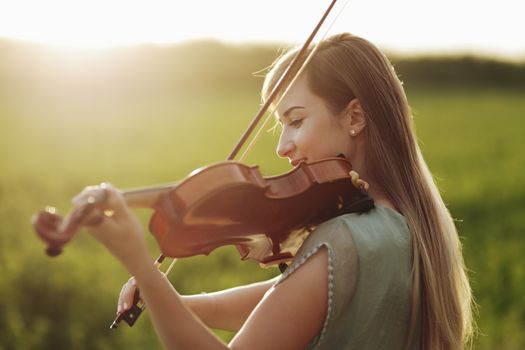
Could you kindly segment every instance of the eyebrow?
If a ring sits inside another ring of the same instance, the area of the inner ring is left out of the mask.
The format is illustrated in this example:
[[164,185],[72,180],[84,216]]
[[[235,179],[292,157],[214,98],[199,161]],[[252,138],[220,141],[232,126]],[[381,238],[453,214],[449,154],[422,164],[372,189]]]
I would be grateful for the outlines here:
[[283,117],[285,118],[289,118],[289,116],[293,110],[298,109],[305,109],[305,107],[301,106],[293,106],[289,108],[283,113]]

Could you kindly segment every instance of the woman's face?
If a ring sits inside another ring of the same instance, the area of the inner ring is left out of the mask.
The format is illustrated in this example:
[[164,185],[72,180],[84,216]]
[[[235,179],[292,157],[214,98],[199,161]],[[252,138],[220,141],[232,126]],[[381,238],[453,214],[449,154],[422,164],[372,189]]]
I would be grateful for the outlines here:
[[343,154],[348,158],[351,145],[349,129],[350,123],[340,116],[332,113],[323,100],[309,89],[306,77],[302,75],[294,84],[280,104],[276,112],[281,125],[281,133],[277,151],[279,157],[288,158],[293,167],[301,161],[314,161]]

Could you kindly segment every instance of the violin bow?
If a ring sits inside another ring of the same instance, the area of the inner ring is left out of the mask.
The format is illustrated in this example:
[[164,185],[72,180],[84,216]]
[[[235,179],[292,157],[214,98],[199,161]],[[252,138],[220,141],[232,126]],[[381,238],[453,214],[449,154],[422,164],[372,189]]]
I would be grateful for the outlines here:
[[[302,46],[298,53],[281,76],[279,80],[266,100],[252,119],[247,128],[227,158],[228,161],[233,160],[247,141],[262,118],[268,111],[272,103],[278,96],[280,97],[263,125],[264,126],[296,79],[300,74],[317,49],[317,45],[313,48],[307,57],[303,58],[310,45],[334,7],[338,0],[332,0],[330,4]],[[119,314],[110,326],[113,329],[117,328],[122,319],[131,326],[133,325],[140,314],[145,309],[145,305],[141,302],[138,290],[136,288],[132,307],[128,310]],[[161,253],[155,262],[158,269],[167,256]],[[162,274],[166,275],[171,271],[177,259],[174,257],[167,270]],[[347,0],[338,15],[334,18],[334,22],[349,1]],[[259,135],[261,129],[257,132],[256,137]],[[285,91],[279,96],[279,94],[283,89]],[[249,147],[253,144],[253,140]],[[245,152],[242,157],[247,153]]]
[[285,94],[302,71],[316,50],[317,46],[313,49],[307,57],[303,59],[304,55],[338,0],[332,0],[330,4],[299,51],[280,78],[278,82],[274,87],[272,91],[264,103],[260,108],[235,146],[226,160],[233,160],[237,155],[252,133],[261,119],[266,113],[271,105],[277,97],[282,89],[284,92],[268,117],[271,116]]

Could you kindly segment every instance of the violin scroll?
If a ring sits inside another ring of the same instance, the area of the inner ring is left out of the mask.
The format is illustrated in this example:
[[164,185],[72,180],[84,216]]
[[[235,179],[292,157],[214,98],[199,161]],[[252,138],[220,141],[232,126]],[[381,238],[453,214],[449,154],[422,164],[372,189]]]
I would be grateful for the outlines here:
[[97,214],[96,210],[107,198],[107,192],[103,184],[96,190],[90,189],[91,192],[86,196],[85,201],[80,202],[64,219],[59,215],[54,207],[48,206],[33,216],[32,223],[34,229],[41,239],[47,243],[46,254],[52,257],[60,255],[64,245],[68,243],[79,229],[84,225],[97,225],[103,220],[104,216],[112,216],[111,212],[102,212],[102,215]]
[[42,239],[47,243],[46,254],[52,257],[60,255],[62,251],[62,247],[72,238],[59,233],[61,224],[63,220],[56,212],[55,207],[48,207],[33,216],[32,223],[35,230]]

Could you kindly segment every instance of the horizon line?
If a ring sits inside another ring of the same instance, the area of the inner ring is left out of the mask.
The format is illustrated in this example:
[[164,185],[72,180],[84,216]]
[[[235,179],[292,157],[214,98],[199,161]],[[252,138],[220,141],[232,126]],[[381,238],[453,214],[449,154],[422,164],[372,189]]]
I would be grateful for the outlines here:
[[[53,50],[75,53],[85,52],[88,53],[98,53],[109,52],[113,50],[138,48],[145,47],[173,47],[206,42],[212,42],[226,46],[237,47],[248,46],[255,47],[274,46],[277,48],[292,47],[303,43],[272,40],[274,39],[262,40],[229,40],[212,37],[198,37],[169,41],[144,41],[125,43],[118,43],[98,45],[76,45],[46,42],[41,40],[22,38],[17,38],[0,35],[0,44],[9,43],[34,46],[49,50]],[[376,44],[387,56],[399,58],[451,58],[472,57],[489,60],[504,61],[517,64],[525,64],[525,48],[522,53],[511,54],[507,54],[484,48],[443,48],[437,47],[415,48],[397,48],[387,45]]]

